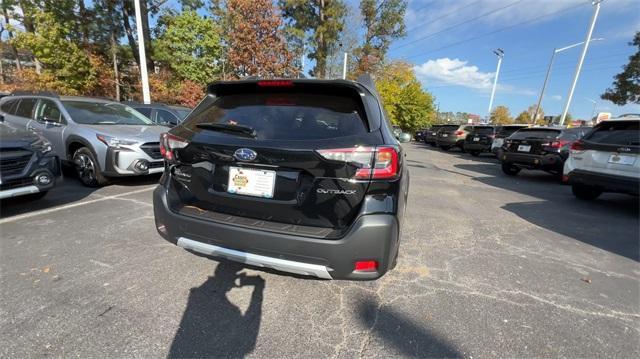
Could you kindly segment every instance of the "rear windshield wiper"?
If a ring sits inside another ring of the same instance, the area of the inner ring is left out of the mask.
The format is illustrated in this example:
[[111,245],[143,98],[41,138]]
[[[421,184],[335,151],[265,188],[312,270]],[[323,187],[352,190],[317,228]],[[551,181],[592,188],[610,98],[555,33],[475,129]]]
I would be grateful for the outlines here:
[[252,138],[256,138],[257,136],[256,132],[254,128],[248,126],[227,124],[211,123],[200,123],[195,126],[204,129],[214,131],[230,133],[241,135]]

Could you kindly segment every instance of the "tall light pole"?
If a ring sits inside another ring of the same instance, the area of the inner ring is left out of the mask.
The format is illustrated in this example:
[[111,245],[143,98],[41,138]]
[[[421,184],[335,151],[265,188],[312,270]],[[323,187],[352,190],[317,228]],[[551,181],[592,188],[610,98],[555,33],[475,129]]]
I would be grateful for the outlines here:
[[490,118],[491,112],[492,111],[494,98],[497,85],[498,78],[502,60],[504,56],[504,52],[502,49],[498,48],[499,49],[493,50],[494,54],[498,57],[498,60],[497,67],[492,90],[489,105],[487,118]]
[[[550,60],[545,78],[537,104],[536,109],[534,115],[532,119],[532,124],[536,121],[546,88],[550,74],[550,73],[554,60],[556,54],[561,52],[575,47],[581,45],[585,41],[566,46],[558,49],[554,49]],[[603,38],[597,38],[589,41],[598,41],[603,40]]]
[[589,119],[590,122],[592,120],[595,113],[595,112],[597,105],[597,101],[594,100],[589,98],[584,98],[588,101],[593,103],[593,106],[590,118]]
[[148,78],[145,47],[143,31],[142,26],[142,20],[140,6],[140,0],[135,0],[134,3],[135,7],[136,23],[138,39],[138,45],[140,64],[141,81],[142,85],[143,99],[144,104],[150,104],[150,95]]
[[563,125],[568,112],[579,76],[591,39],[595,25],[600,9],[602,0],[593,0],[594,10],[589,28],[588,29],[586,37],[580,58],[577,65],[573,80],[566,102],[560,121],[560,125]]
[[344,52],[343,67],[342,80],[346,79],[347,69],[348,53],[346,52]]

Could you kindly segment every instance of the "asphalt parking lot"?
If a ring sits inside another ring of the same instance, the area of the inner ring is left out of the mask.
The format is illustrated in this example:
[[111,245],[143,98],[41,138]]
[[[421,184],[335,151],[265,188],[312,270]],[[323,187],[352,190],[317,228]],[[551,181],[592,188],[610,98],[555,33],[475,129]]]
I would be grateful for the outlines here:
[[386,357],[395,356],[434,357],[640,357],[640,323],[639,208],[637,198],[607,193],[593,203],[580,202],[571,195],[570,188],[557,183],[552,176],[524,171],[516,178],[506,178],[492,157],[473,158],[455,151],[446,153],[418,144],[406,144],[407,162],[411,171],[411,187],[398,267],[376,282],[326,281],[290,276],[196,256],[164,242],[154,229],[151,196],[157,178],[129,180],[96,190],[82,188],[75,179],[68,179],[41,201],[31,203],[15,200],[2,202],[0,228],[0,357],[72,356],[77,357],[232,357],[245,356],[277,358],[302,357]]

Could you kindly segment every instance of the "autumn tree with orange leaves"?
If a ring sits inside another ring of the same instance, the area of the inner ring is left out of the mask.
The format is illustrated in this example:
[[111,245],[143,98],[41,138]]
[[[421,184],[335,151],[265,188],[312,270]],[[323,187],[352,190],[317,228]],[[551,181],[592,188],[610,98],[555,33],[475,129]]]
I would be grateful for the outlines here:
[[294,65],[292,52],[287,47],[282,30],[282,19],[273,4],[271,0],[228,0],[226,6],[229,23],[228,40],[228,53],[227,60],[234,76],[238,78],[246,76],[258,76],[267,78],[282,77],[294,77],[297,71]]

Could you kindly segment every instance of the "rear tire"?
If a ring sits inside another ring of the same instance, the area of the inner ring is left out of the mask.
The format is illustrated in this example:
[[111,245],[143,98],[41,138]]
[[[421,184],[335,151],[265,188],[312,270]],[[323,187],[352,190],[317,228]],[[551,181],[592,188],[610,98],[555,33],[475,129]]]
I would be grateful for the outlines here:
[[88,187],[99,187],[108,184],[108,179],[103,176],[98,162],[92,152],[86,147],[81,147],[74,153],[73,158],[77,174],[82,184]]
[[597,199],[602,193],[602,191],[590,186],[578,184],[572,184],[572,192],[577,199],[589,201]]
[[515,176],[519,173],[521,169],[517,167],[510,163],[506,162],[502,162],[501,167],[502,167],[502,171],[507,175],[511,176]]
[[477,157],[480,155],[480,152],[476,150],[474,151],[469,151],[469,152],[472,156]]
[[443,145],[439,146],[441,150],[446,151],[448,151],[450,148],[450,146],[446,146]]

